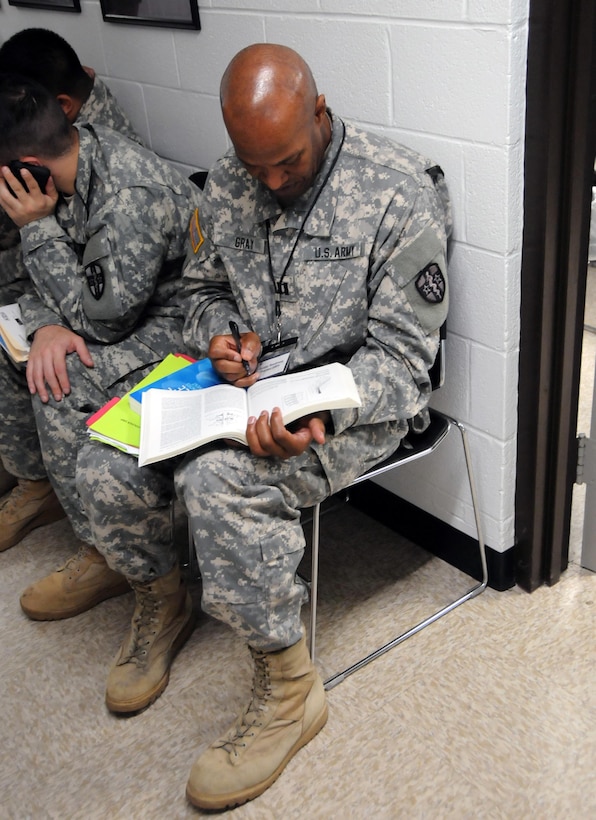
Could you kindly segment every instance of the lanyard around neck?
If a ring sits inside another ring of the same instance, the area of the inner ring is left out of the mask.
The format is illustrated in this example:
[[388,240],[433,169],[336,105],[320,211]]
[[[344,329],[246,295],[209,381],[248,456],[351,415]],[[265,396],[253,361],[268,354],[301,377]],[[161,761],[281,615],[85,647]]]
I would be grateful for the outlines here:
[[277,342],[281,342],[281,323],[282,305],[281,300],[282,286],[296,249],[298,243],[304,231],[304,227],[313,210],[335,167],[345,138],[345,125],[340,120],[342,128],[341,140],[334,157],[324,177],[318,187],[305,214],[300,223],[289,254],[285,263],[280,277],[276,280],[273,270],[273,265],[270,246],[270,220],[266,220],[266,235],[269,272],[274,289],[275,299],[275,329]]

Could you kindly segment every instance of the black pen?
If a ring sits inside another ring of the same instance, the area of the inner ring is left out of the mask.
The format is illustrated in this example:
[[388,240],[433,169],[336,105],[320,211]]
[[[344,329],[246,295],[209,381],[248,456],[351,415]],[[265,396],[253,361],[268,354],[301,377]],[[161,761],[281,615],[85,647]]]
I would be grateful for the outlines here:
[[[242,343],[240,334],[238,326],[235,321],[229,320],[229,326],[237,348],[238,353],[241,354],[242,348]],[[248,361],[242,358],[242,363],[246,372],[247,376],[251,376],[250,369],[250,365]]]

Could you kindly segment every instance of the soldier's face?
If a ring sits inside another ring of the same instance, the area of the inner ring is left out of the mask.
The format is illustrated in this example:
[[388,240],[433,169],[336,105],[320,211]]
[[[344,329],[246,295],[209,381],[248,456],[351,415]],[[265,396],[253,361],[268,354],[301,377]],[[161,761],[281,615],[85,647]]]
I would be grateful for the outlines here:
[[257,179],[272,191],[278,201],[283,205],[288,205],[304,193],[311,187],[321,165],[330,137],[331,130],[326,113],[324,98],[320,97],[322,104],[317,106],[314,117],[303,118],[289,127],[283,123],[274,124],[266,123],[237,135],[230,134],[237,156],[251,176]]

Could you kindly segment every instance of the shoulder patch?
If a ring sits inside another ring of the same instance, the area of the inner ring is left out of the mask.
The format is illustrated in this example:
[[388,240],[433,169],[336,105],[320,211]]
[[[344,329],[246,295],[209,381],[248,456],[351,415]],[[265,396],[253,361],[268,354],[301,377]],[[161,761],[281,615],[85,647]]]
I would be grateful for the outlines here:
[[103,295],[105,286],[105,277],[101,265],[96,262],[93,262],[85,267],[85,274],[90,293],[96,301],[99,301]]
[[438,264],[434,262],[426,266],[417,276],[415,282],[416,289],[420,295],[426,302],[433,303],[441,303],[445,296],[446,285],[444,276]]
[[191,246],[195,254],[197,253],[204,242],[204,238],[200,227],[198,207],[196,208],[191,218],[189,228]]

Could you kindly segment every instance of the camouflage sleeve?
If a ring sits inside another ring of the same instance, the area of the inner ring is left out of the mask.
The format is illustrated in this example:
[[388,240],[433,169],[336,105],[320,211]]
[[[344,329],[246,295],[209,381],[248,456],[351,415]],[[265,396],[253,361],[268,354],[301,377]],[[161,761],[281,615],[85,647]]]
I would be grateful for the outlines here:
[[446,260],[445,216],[442,204],[431,184],[422,188],[412,205],[408,218],[403,220],[403,207],[396,207],[395,201],[387,211],[377,238],[377,248],[371,263],[372,272],[369,282],[369,314],[366,344],[359,348],[348,363],[358,384],[363,404],[358,411],[334,411],[332,415],[336,435],[351,426],[412,418],[426,406],[431,390],[428,372],[434,361],[438,347],[438,330],[446,318],[448,303]]
[[[168,236],[176,230],[175,221],[181,217],[167,197],[159,197],[157,192],[138,187],[124,189],[108,200],[87,224],[87,243],[83,249],[76,245],[62,229],[54,217],[46,217],[24,227],[21,232],[25,262],[41,302],[47,311],[60,316],[72,330],[91,340],[104,343],[113,343],[125,337],[136,325],[154,291],[168,249]],[[40,309],[38,326],[47,323]],[[29,321],[36,324],[33,315]]]
[[24,269],[20,244],[20,233],[18,228],[10,218],[5,211],[0,208],[0,289],[11,284],[17,279],[22,278]]
[[20,244],[20,234],[19,229],[5,211],[0,207],[0,250],[6,250]]
[[67,325],[61,317],[53,311],[47,308],[40,300],[35,290],[32,285],[30,290],[21,295],[18,300],[26,333],[28,337],[32,337],[35,331],[45,326],[52,325],[59,325],[67,328]]
[[20,242],[14,246],[0,251],[0,289],[12,284],[15,280],[19,279],[28,278],[23,261]]
[[185,344],[198,356],[206,356],[211,338],[226,329],[231,318],[235,320],[245,329],[237,307],[236,296],[233,292],[223,263],[210,237],[212,233],[212,221],[209,216],[208,204],[204,199],[202,206],[194,212],[190,222],[188,251],[183,270],[182,296],[187,306],[184,334]]

